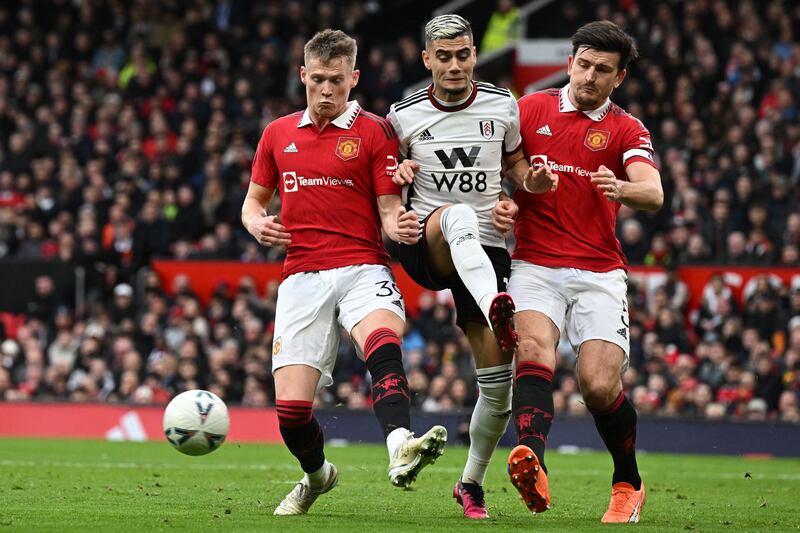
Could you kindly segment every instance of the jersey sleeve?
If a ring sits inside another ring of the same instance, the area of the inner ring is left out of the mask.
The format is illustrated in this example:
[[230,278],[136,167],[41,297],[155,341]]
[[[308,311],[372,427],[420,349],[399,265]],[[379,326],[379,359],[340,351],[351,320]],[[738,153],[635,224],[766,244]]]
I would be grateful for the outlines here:
[[370,173],[372,177],[376,197],[378,196],[395,194],[400,196],[402,188],[394,183],[392,179],[396,171],[398,164],[398,139],[388,120],[386,122],[386,131],[382,128],[378,128],[380,131],[375,132],[373,136],[372,151],[370,161]]
[[392,105],[387,116],[388,121],[394,130],[397,139],[398,147],[398,154],[402,160],[408,158],[408,144],[401,126],[400,121],[395,109],[394,105]]
[[509,123],[504,137],[503,148],[504,154],[509,154],[517,151],[521,146],[522,140],[520,130],[520,112],[518,102],[512,97],[507,100],[509,100]]
[[269,124],[264,131],[256,149],[251,171],[251,181],[268,189],[275,189],[278,184],[278,180],[279,172],[273,155],[272,146],[273,129]]
[[637,161],[644,162],[657,168],[654,158],[654,153],[650,133],[642,123],[638,119],[632,118],[633,123],[632,127],[628,129],[623,140],[622,153],[622,163],[625,168],[630,164]]

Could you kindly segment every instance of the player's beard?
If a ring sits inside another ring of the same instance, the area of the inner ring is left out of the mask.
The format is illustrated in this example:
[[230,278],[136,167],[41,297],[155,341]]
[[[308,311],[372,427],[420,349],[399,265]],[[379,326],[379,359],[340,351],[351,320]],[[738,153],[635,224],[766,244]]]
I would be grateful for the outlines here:
[[469,95],[469,89],[470,87],[468,82],[465,86],[454,88],[448,88],[443,86],[442,89],[443,92],[457,99],[464,98]]
[[597,87],[593,86],[591,87],[595,91],[587,93],[580,90],[583,89],[587,86],[583,85],[576,90],[573,90],[573,97],[581,109],[588,110],[594,109],[600,106],[602,102],[604,102],[606,97],[602,95]]

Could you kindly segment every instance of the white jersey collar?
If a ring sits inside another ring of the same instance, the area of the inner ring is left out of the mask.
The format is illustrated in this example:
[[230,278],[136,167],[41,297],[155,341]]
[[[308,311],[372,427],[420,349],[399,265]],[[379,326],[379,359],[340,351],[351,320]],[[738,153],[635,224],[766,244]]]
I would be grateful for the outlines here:
[[[569,83],[560,90],[559,97],[559,111],[564,113],[578,111],[578,109],[573,105],[568,96]],[[595,109],[587,111],[583,111],[584,114],[594,121],[597,122],[601,121],[607,114],[610,109],[611,103],[610,99],[608,97],[605,102],[599,107]]]
[[[331,122],[332,125],[342,129],[350,129],[354,123],[361,110],[360,104],[355,100],[349,102],[347,107],[344,112]],[[312,122],[308,108],[306,108],[297,126],[299,128],[312,124]]]

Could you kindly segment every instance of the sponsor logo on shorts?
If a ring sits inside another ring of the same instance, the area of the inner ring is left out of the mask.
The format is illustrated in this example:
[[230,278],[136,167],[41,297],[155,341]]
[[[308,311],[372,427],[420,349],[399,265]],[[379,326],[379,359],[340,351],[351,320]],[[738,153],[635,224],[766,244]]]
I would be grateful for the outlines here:
[[462,236],[458,238],[454,244],[458,245],[468,240],[473,239],[473,241],[476,237],[474,235],[470,233]]
[[277,357],[280,352],[282,348],[282,342],[281,337],[279,337],[274,340],[273,345],[273,357]]
[[397,300],[393,300],[391,303],[398,307],[400,310],[404,310],[403,301],[400,299],[395,299]]
[[627,340],[627,328],[621,328],[617,330],[617,334]]

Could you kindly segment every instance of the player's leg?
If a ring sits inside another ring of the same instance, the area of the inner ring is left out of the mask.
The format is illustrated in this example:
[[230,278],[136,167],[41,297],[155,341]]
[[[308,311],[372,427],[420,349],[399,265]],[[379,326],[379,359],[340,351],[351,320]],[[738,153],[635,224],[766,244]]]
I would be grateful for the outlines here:
[[611,503],[603,518],[603,522],[638,522],[645,497],[644,485],[638,471],[635,449],[637,415],[635,409],[623,392],[621,374],[627,364],[627,354],[629,349],[626,292],[626,275],[622,270],[612,272],[582,276],[584,287],[571,311],[567,328],[571,340],[580,346],[578,362],[578,382],[585,402],[594,419],[599,433],[611,455],[614,463]]
[[544,461],[547,438],[554,416],[552,393],[552,382],[556,359],[556,349],[567,308],[567,299],[564,293],[565,280],[563,270],[540,267],[523,261],[514,261],[508,290],[514,297],[519,309],[515,316],[515,323],[521,339],[517,351],[512,407],[513,416],[519,444],[509,455],[509,473],[511,480],[532,512],[543,512],[549,508],[550,497],[546,466]]
[[343,268],[340,283],[342,295],[339,300],[340,313],[339,320],[343,327],[349,331],[372,376],[372,387],[373,408],[385,435],[390,459],[389,478],[395,486],[408,487],[424,467],[432,463],[442,454],[447,436],[446,428],[436,425],[423,435],[416,438],[410,430],[410,394],[403,364],[400,346],[400,336],[404,330],[405,320],[402,298],[394,282],[393,274],[388,268],[374,265]]
[[290,276],[279,287],[273,346],[273,372],[276,390],[276,407],[281,435],[288,449],[297,458],[304,473],[303,477],[275,510],[275,515],[290,515],[305,514],[320,495],[334,488],[338,481],[338,473],[335,467],[325,459],[323,432],[312,411],[313,400],[320,382],[329,383],[333,360],[331,354],[335,354],[339,339],[331,334],[339,332],[333,311],[335,307],[332,291],[318,273],[304,273]]
[[514,304],[509,295],[504,293],[499,294],[492,262],[480,242],[478,217],[474,210],[466,204],[455,204],[440,208],[431,214],[425,226],[425,237],[431,264],[439,277],[448,278],[455,271],[474,299],[486,320],[494,330],[498,342],[504,350],[513,350],[517,341],[517,335],[513,323]]
[[467,336],[475,357],[477,380],[479,395],[471,417],[469,426],[470,444],[467,461],[461,477],[454,488],[454,497],[464,508],[464,515],[470,518],[487,518],[483,486],[487,469],[497,444],[507,428],[511,410],[512,374],[512,364],[513,352],[504,352],[500,349],[492,332],[484,322],[468,321],[466,327]]
[[[486,472],[493,453],[499,440],[506,431],[511,411],[512,368],[513,350],[502,351],[482,312],[460,278],[451,288],[456,305],[457,323],[465,331],[474,355],[479,395],[471,417],[469,429],[470,445],[467,461],[461,477],[454,488],[454,496],[464,509],[464,515],[469,518],[487,518],[483,487]],[[497,287],[504,291],[511,271],[511,259],[506,249],[492,247],[484,247],[492,263]]]

